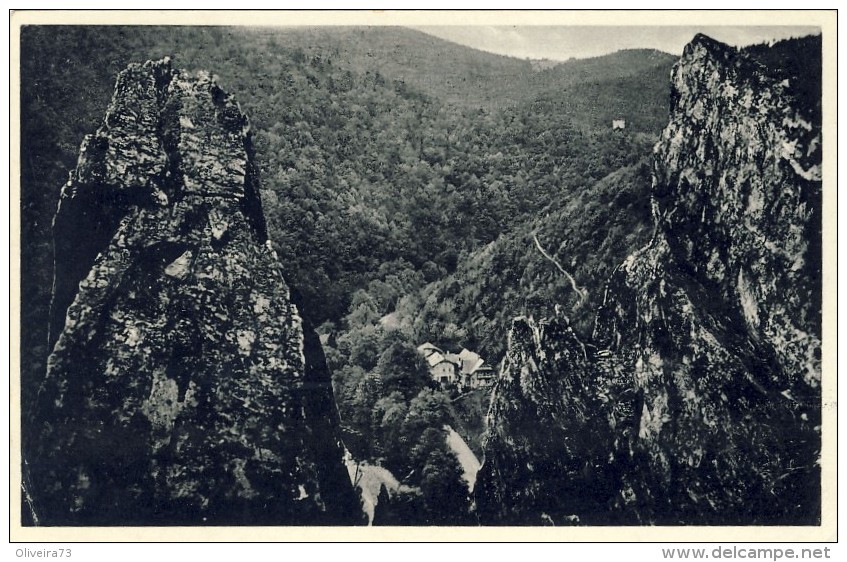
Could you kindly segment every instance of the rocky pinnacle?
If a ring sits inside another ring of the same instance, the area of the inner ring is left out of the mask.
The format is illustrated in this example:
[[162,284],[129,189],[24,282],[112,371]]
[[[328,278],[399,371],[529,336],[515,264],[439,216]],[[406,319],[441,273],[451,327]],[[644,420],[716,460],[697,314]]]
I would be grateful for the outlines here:
[[654,150],[652,202],[656,230],[651,244],[629,256],[611,275],[591,343],[583,345],[561,318],[541,322],[517,319],[510,334],[508,354],[493,395],[484,447],[486,456],[474,490],[480,521],[486,524],[708,524],[712,525],[815,524],[820,523],[821,163],[820,121],[792,95],[791,78],[776,76],[750,56],[700,34],[687,47],[671,74],[671,117]]
[[26,483],[37,522],[47,525],[210,524],[354,524],[362,514],[343,465],[337,418],[322,350],[291,301],[280,264],[266,234],[248,121],[238,105],[208,74],[177,71],[165,60],[130,65],[118,76],[114,95],[101,127],[83,141],[76,169],[63,189],[54,225],[56,260],[51,327],[52,354],[25,445]]

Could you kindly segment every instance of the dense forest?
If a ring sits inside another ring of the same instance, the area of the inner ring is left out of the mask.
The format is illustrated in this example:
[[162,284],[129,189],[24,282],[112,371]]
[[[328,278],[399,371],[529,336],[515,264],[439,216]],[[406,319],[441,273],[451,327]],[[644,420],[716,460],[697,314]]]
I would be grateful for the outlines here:
[[[504,352],[506,331],[513,315],[548,315],[556,305],[563,306],[580,332],[587,333],[611,268],[650,237],[648,156],[667,115],[667,77],[674,57],[651,50],[629,51],[545,67],[465,48],[410,30],[361,28],[272,30],[265,28],[31,27],[22,32],[22,373],[24,409],[32,400],[44,371],[52,269],[51,222],[61,187],[73,167],[82,137],[96,128],[111,95],[115,75],[129,63],[170,56],[177,68],[211,70],[225,89],[234,94],[250,118],[269,233],[305,320],[319,329],[329,361],[346,444],[354,458],[387,468],[402,483],[402,495],[375,522],[417,521],[458,524],[469,521],[468,502],[463,501],[461,471],[445,443],[444,427],[454,427],[478,455],[488,391],[460,392],[435,386],[415,347],[426,340],[449,349],[474,348],[495,368]],[[612,119],[626,119],[626,129],[613,130]]]
[[[472,349],[496,369],[505,352],[511,319],[518,315],[539,318],[564,312],[581,338],[590,340],[594,318],[613,268],[653,236],[650,201],[652,148],[669,115],[668,75],[675,57],[653,50],[630,50],[590,59],[545,64],[484,53],[403,28],[24,27],[21,46],[22,406],[27,412],[44,374],[53,268],[52,222],[60,189],[75,163],[82,138],[97,127],[112,93],[115,75],[129,63],[170,56],[176,68],[213,71],[222,87],[235,95],[250,120],[268,232],[304,321],[317,327],[330,369],[353,479],[375,478],[370,501],[381,506],[371,516],[374,524],[473,524],[466,476],[445,435],[454,429],[480,458],[490,390],[437,386],[416,346],[428,341],[447,350]],[[793,95],[818,115],[821,103],[815,89],[795,79],[802,52],[820,50],[820,37],[747,47],[748,53],[783,73]],[[624,129],[612,128],[612,120],[625,120]]]

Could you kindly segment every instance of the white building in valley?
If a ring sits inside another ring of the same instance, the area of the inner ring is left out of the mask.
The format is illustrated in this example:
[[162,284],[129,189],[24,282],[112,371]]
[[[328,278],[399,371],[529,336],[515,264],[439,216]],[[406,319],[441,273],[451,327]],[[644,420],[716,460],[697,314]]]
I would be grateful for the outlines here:
[[417,347],[418,351],[427,361],[432,378],[442,386],[456,385],[463,389],[485,388],[491,385],[494,379],[493,367],[487,366],[479,354],[464,348],[458,354],[445,351],[428,342]]

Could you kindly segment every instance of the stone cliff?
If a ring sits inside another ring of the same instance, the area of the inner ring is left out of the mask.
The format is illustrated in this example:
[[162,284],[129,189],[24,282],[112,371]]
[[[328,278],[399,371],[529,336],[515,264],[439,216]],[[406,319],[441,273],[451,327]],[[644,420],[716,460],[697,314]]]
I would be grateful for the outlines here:
[[24,447],[24,475],[34,523],[47,525],[216,524],[353,524],[361,522],[361,509],[346,472],[336,410],[323,352],[315,334],[303,325],[265,231],[248,121],[236,102],[207,74],[176,71],[167,60],[131,65],[119,75],[103,125],[83,142],[77,166],[63,190],[54,225],[56,256],[51,332],[52,355]]
[[478,513],[483,524],[818,524],[820,520],[821,238],[820,119],[793,94],[791,82],[804,77],[777,75],[749,55],[703,36],[696,36],[672,71],[671,118],[654,150],[652,202],[656,230],[650,245],[630,256],[611,276],[591,341],[582,343],[562,317],[546,321],[516,320],[489,414],[485,456],[475,492]]

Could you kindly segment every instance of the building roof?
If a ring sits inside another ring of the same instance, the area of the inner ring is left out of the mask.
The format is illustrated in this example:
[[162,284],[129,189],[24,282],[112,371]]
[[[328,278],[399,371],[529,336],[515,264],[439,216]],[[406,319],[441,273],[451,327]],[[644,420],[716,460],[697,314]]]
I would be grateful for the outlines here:
[[442,354],[445,352],[430,342],[427,342],[422,344],[417,347],[418,352],[427,357],[432,353],[437,352]]
[[439,363],[445,360],[445,356],[438,352],[433,352],[426,357],[426,360],[430,367],[433,367]]
[[481,357],[476,353],[471,351],[464,347],[458,354],[463,360],[472,360],[476,361]]
[[493,368],[485,363],[479,354],[464,348],[459,353],[445,352],[431,343],[427,342],[417,346],[417,351],[424,356],[431,371],[441,363],[447,362],[454,366],[462,376],[471,376],[477,373],[484,378],[493,375]]
[[461,356],[457,354],[448,352],[444,356],[446,360],[451,362],[457,365],[457,366],[461,366],[463,362]]
[[479,369],[482,365],[484,361],[480,358],[475,360],[471,359],[467,359],[463,360],[462,367],[462,372],[465,374],[472,374]]
[[484,362],[480,355],[465,348],[463,348],[459,355],[462,360],[462,370],[464,374],[471,374],[481,367]]

